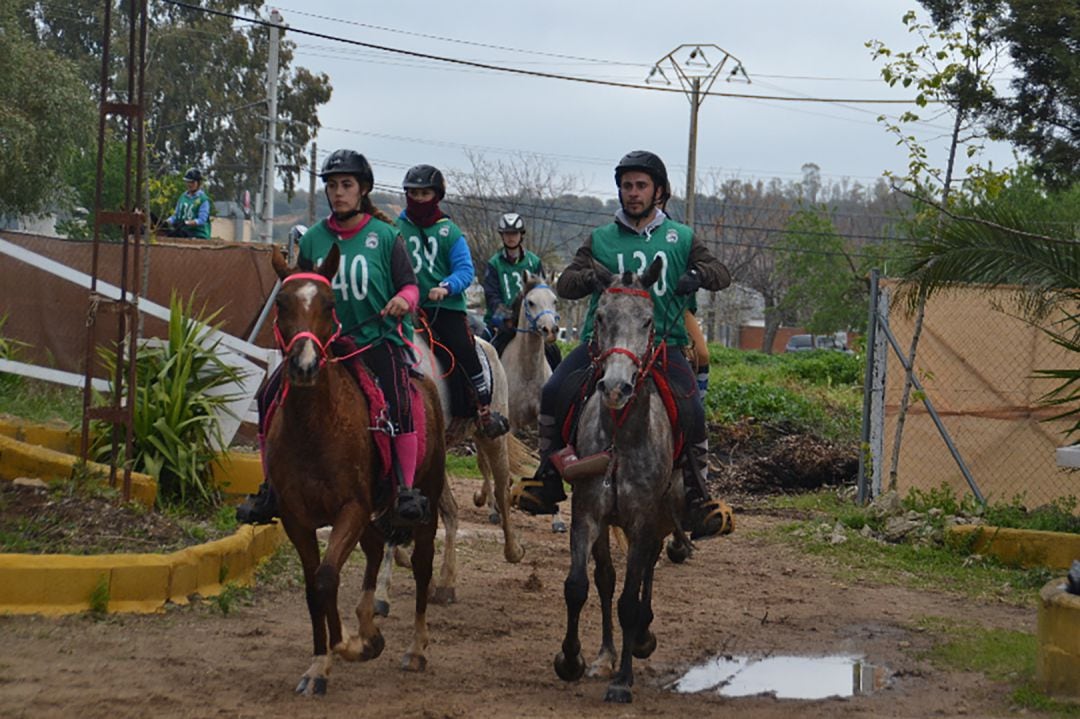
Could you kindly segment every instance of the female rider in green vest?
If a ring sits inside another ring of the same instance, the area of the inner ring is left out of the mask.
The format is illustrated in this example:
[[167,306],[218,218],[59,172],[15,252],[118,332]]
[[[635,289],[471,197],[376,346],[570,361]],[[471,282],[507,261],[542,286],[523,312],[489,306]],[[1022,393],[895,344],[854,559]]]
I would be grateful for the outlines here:
[[[412,487],[417,463],[418,439],[413,425],[409,386],[410,354],[404,339],[412,334],[411,314],[416,310],[419,294],[414,273],[401,237],[392,220],[373,205],[369,195],[373,185],[373,171],[364,156],[351,150],[337,150],[327,157],[320,173],[332,214],[308,230],[299,241],[299,267],[308,271],[318,267],[335,244],[340,250],[339,270],[330,283],[335,296],[335,311],[344,331],[342,346],[333,348],[338,356],[358,348],[364,348],[359,357],[377,378],[387,402],[394,460],[400,470],[401,480],[395,509],[399,518],[406,522],[425,521],[429,515],[428,499]],[[258,494],[237,510],[240,521],[264,522],[276,515],[276,507],[266,482]],[[280,381],[278,372],[268,382],[260,396],[260,424],[268,403],[273,400]]]
[[[550,455],[562,447],[561,420],[553,415],[560,388],[589,365],[594,312],[601,293],[608,286],[614,274],[629,271],[641,273],[659,256],[664,263],[660,278],[649,288],[654,304],[654,327],[669,329],[666,335],[655,338],[679,349],[688,343],[683,315],[688,296],[702,287],[715,292],[731,284],[728,270],[693,233],[691,228],[670,219],[663,210],[671,191],[664,163],[652,152],[636,151],[626,154],[614,169],[621,207],[612,223],[594,229],[560,277],[556,287],[559,296],[570,300],[591,297],[582,333],[582,343],[564,359],[542,390],[539,423],[539,446],[542,462],[533,479],[524,481],[517,502],[519,508],[534,514],[554,513],[557,503],[565,499],[561,477],[550,462]],[[703,468],[702,448],[706,438],[703,406],[697,391],[695,375],[681,350],[667,353],[669,366],[667,377],[678,397],[694,397],[692,427],[688,433],[689,458]],[[699,471],[687,473],[687,528],[695,538],[715,534],[723,523],[713,518],[710,500]]]
[[509,431],[509,422],[491,407],[491,389],[476,352],[474,337],[468,325],[464,292],[474,279],[474,270],[469,248],[462,232],[439,208],[439,203],[445,196],[445,179],[438,169],[429,165],[417,165],[408,170],[402,184],[406,192],[406,206],[398,218],[398,227],[404,239],[419,286],[420,304],[434,338],[447,347],[454,359],[455,371],[463,372],[476,396],[478,429],[484,436],[495,437]]

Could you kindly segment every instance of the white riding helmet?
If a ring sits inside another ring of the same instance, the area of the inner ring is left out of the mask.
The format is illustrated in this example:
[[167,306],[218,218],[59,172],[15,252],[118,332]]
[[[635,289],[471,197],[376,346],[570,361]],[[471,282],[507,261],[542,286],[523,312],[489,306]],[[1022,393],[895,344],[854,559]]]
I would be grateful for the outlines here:
[[498,225],[498,230],[500,233],[509,232],[516,232],[525,233],[525,227],[523,219],[518,213],[510,212],[502,215],[499,220]]

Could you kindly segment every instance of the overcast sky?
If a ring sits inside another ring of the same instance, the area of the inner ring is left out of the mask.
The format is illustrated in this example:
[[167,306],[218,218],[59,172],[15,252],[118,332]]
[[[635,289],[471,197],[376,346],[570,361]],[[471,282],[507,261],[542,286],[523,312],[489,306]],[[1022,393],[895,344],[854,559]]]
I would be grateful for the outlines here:
[[[916,39],[900,21],[905,11],[922,8],[913,0],[749,0],[673,0],[647,3],[634,0],[401,2],[342,0],[287,1],[278,7],[286,23],[293,27],[417,52],[527,70],[641,84],[655,62],[682,43],[716,44],[742,62],[752,84],[716,81],[713,91],[807,97],[909,99],[913,91],[885,86],[865,41],[878,38],[895,50],[912,49]],[[297,44],[295,64],[330,75],[334,96],[320,111],[319,157],[340,146],[360,150],[372,161],[378,185],[399,185],[406,167],[426,162],[451,171],[469,169],[468,152],[506,161],[521,153],[547,157],[588,192],[604,198],[614,196],[611,168],[630,149],[652,149],[665,159],[678,195],[684,194],[690,105],[684,93],[651,92],[504,73],[406,57],[293,33],[287,37]],[[871,182],[886,170],[904,172],[907,153],[875,118],[882,112],[898,116],[907,106],[890,105],[799,103],[707,96],[699,114],[698,176],[799,179],[803,163],[818,163],[825,178]],[[949,135],[948,117],[916,130],[925,141]],[[999,144],[984,155],[998,167],[1014,164],[1010,147]],[[930,161],[945,165],[944,146],[939,140]]]

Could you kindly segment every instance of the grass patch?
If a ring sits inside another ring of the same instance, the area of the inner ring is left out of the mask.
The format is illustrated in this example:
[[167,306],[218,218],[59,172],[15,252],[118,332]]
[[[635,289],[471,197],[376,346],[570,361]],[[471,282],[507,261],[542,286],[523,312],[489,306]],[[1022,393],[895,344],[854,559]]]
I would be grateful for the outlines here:
[[[799,547],[802,551],[824,558],[840,579],[852,582],[869,580],[884,584],[898,585],[920,590],[940,590],[945,587],[970,597],[981,599],[992,598],[1020,605],[1034,606],[1040,588],[1053,577],[1053,572],[1044,568],[1023,569],[1007,567],[993,559],[971,554],[967,548],[928,544],[890,544],[857,533],[866,525],[876,530],[882,521],[867,510],[829,490],[801,495],[776,497],[767,505],[778,509],[803,511],[808,518],[784,525],[777,532],[781,540]],[[846,541],[833,545],[828,538],[831,530],[838,522],[849,530]]]
[[7,375],[3,375],[5,379],[0,392],[0,414],[7,414],[38,423],[55,422],[62,422],[70,426],[80,425],[82,416],[82,389],[59,385],[29,378]]
[[101,616],[107,614],[110,598],[109,578],[108,574],[103,574],[93,589],[89,598],[89,611],[92,615]]
[[228,582],[224,587],[220,593],[212,598],[211,602],[214,607],[222,613],[222,616],[228,616],[239,603],[251,604],[253,596],[253,592],[251,588],[241,586],[232,582]]
[[464,455],[448,454],[446,457],[446,470],[449,475],[460,477],[474,477],[478,478],[482,476],[477,463],[477,459],[475,455]]
[[762,423],[786,426],[797,432],[803,432],[842,442],[858,441],[862,401],[861,359],[838,352],[816,352],[769,355],[760,352],[737,350],[710,344],[710,384],[705,403],[709,422],[727,425],[752,417]]

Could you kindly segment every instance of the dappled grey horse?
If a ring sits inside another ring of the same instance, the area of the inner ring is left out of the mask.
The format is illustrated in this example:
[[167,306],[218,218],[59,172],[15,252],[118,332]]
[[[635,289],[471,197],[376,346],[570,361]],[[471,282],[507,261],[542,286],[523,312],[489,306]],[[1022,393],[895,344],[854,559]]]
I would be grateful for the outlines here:
[[564,589],[567,612],[567,628],[561,651],[553,662],[558,676],[567,682],[579,679],[586,671],[579,638],[579,617],[588,595],[588,560],[591,552],[596,564],[594,575],[602,612],[602,640],[599,655],[589,669],[590,676],[611,676],[615,669],[612,615],[615,573],[610,554],[609,526],[621,527],[627,539],[627,559],[623,590],[618,601],[618,616],[622,634],[621,660],[605,694],[605,702],[631,702],[634,657],[647,658],[657,645],[651,629],[653,575],[664,537],[674,532],[675,541],[686,548],[689,542],[679,523],[684,494],[681,470],[673,469],[674,441],[672,425],[650,373],[663,354],[653,347],[654,334],[652,298],[647,288],[657,280],[662,267],[658,259],[640,277],[629,273],[618,276],[602,294],[594,313],[594,338],[599,377],[596,390],[583,409],[578,428],[576,447],[580,458],[607,452],[611,456],[603,474],[574,480],[571,513],[571,566]]

